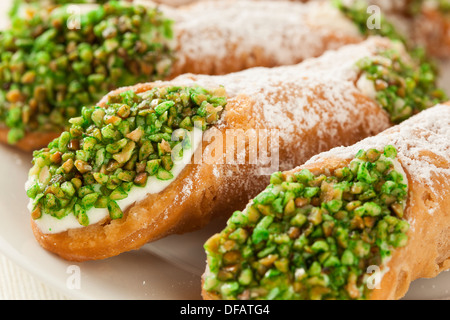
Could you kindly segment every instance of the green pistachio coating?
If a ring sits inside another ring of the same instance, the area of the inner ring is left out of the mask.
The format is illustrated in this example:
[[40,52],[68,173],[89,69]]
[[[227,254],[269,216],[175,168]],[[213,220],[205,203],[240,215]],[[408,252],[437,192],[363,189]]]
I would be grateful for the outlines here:
[[407,188],[402,174],[394,170],[393,159],[397,155],[393,146],[387,146],[384,153],[374,149],[358,152],[355,159],[346,167],[335,170],[328,175],[316,175],[306,169],[293,174],[277,172],[272,175],[270,185],[250,202],[245,210],[234,212],[223,231],[211,237],[204,245],[206,251],[209,269],[205,276],[204,289],[222,299],[366,299],[371,292],[365,284],[367,276],[366,271],[370,265],[382,266],[393,250],[406,245],[409,223],[402,218],[407,196]]
[[353,1],[349,4],[342,0],[333,0],[334,5],[342,11],[349,19],[353,21],[363,35],[368,36],[377,35],[389,38],[389,39],[398,40],[402,41],[404,43],[406,42],[405,38],[399,33],[397,31],[393,24],[389,22],[383,14],[380,15],[379,28],[368,28],[368,22],[372,14],[371,12],[368,12],[368,8],[369,4],[368,1],[362,0]]
[[[218,121],[227,101],[224,88],[209,90],[199,87],[162,87],[138,94],[128,91],[110,96],[106,106],[83,107],[80,117],[70,119],[71,126],[69,130],[64,132],[44,149],[34,152],[33,166],[29,173],[32,182],[27,191],[27,195],[33,200],[33,218],[38,219],[45,213],[60,218],[73,213],[81,225],[89,225],[87,211],[92,208],[107,208],[112,219],[122,218],[123,213],[117,202],[127,197],[132,188],[146,186],[149,177],[153,176],[161,180],[169,180],[173,178],[172,169],[179,154],[173,154],[173,150],[189,150],[191,146],[189,131],[193,130],[195,126],[204,130]],[[209,111],[203,113],[203,106]],[[177,148],[178,144],[182,144],[182,148]]]
[[[434,62],[427,57],[424,49],[412,44],[396,30],[393,24],[389,22],[382,13],[380,17],[379,27],[369,28],[367,23],[372,15],[367,9],[369,5],[367,1],[359,0],[348,4],[341,0],[334,0],[334,4],[351,20],[355,23],[361,33],[366,36],[379,35],[402,43],[408,50],[413,60],[413,64],[405,62],[395,50],[390,50],[381,54],[392,60],[391,63],[375,58],[363,59],[358,65],[362,70],[369,74],[369,79],[373,80],[377,91],[377,100],[389,114],[393,123],[398,123],[421,111],[447,99],[445,92],[437,87],[437,76],[438,72]],[[413,8],[417,4],[411,3],[409,8]],[[441,4],[447,1],[440,1]],[[422,1],[417,1],[422,5]]]
[[369,80],[373,81],[376,92],[376,101],[389,113],[392,123],[399,123],[420,112],[446,100],[447,98],[443,90],[437,88],[437,76],[435,70],[427,63],[418,64],[405,62],[397,50],[393,49],[379,53],[379,57],[369,58],[364,58],[357,63],[358,68],[365,73],[365,75]]
[[437,0],[439,5],[438,6],[439,10],[443,12],[444,13],[449,13],[450,11],[450,1],[448,0]]
[[0,122],[10,129],[8,139],[11,144],[23,138],[26,132],[45,131],[60,131],[68,126],[67,120],[80,114],[82,106],[93,104],[108,92],[115,88],[164,77],[169,70],[172,60],[172,54],[167,42],[172,37],[171,23],[156,9],[112,1],[81,15],[78,26],[68,28],[74,17],[65,5],[48,12],[44,10],[36,10],[31,17],[13,17],[11,29],[0,32],[0,49],[1,53],[0,70]]

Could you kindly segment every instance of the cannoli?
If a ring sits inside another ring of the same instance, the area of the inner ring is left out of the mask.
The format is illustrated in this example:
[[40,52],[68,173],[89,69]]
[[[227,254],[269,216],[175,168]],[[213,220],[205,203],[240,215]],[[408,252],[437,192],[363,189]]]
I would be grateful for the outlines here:
[[[363,41],[363,37],[355,26],[328,3],[313,3],[309,4],[242,1],[214,1],[163,12],[155,7],[122,3],[110,2],[84,13],[64,6],[51,10],[31,10],[26,17],[14,17],[11,28],[0,34],[0,47],[3,51],[0,66],[0,102],[1,138],[6,137],[6,142],[32,150],[45,146],[51,141],[45,133],[60,132],[68,126],[67,120],[80,114],[82,106],[95,104],[103,95],[116,88],[162,79],[171,79],[183,73],[224,74],[256,66],[268,67],[295,64],[307,58],[318,56],[328,49],[334,49],[346,44]],[[36,131],[41,139],[32,139]],[[23,139],[33,140],[19,143]],[[326,21],[333,20],[333,24]]]
[[162,78],[167,72],[172,56],[169,43],[172,32],[170,22],[157,8],[147,8],[114,2],[109,3],[83,14],[63,6],[52,10],[29,10],[27,17],[13,17],[11,28],[0,33],[1,60],[0,65],[0,124],[0,140],[28,151],[37,149],[46,145],[67,127],[69,119],[79,115],[82,106],[97,102],[108,92],[118,87],[134,84],[138,82]]
[[319,56],[328,49],[335,49],[347,44],[360,42],[365,38],[355,24],[347,19],[343,13],[330,3],[326,2],[297,3],[286,1],[275,2],[271,1],[252,1],[240,0],[220,1],[204,1],[165,11],[174,21],[174,32],[177,38],[175,53],[177,56],[172,69],[172,75],[178,75],[186,73],[203,74],[225,74],[259,66],[270,67],[296,64],[308,58]]
[[402,39],[409,44],[410,48],[421,48],[425,50],[429,56],[439,59],[448,59],[450,56],[450,3],[446,0],[401,0],[395,1],[373,0],[340,0],[336,2],[338,6],[347,16],[361,27],[361,31],[370,33],[377,29],[377,34],[381,34],[385,33]]
[[175,233],[180,234],[203,227],[214,217],[229,215],[229,208],[244,204],[267,184],[271,172],[291,168],[318,153],[339,145],[349,145],[381,131],[440,100],[441,92],[430,83],[425,69],[414,65],[400,44],[377,36],[357,45],[350,45],[294,66],[271,68],[256,68],[223,76],[185,75],[168,82],[157,82],[119,89],[106,96],[97,106],[83,109],[82,115],[71,120],[72,127],[42,150],[35,152],[26,190],[30,198],[31,224],[36,238],[43,247],[69,260],[81,261],[107,258]]
[[[425,48],[429,55],[442,59],[448,59],[450,56],[450,39],[448,36],[450,28],[450,3],[446,0],[398,0],[394,1],[374,0],[339,0],[335,2],[353,21],[360,24],[363,33],[376,31],[378,35],[379,33],[385,31],[392,34],[393,31],[392,27],[396,27],[395,36],[399,36],[409,42],[412,46]],[[155,0],[153,1],[165,5],[177,7],[205,1],[207,0]],[[332,0],[291,0],[291,2],[300,2],[304,3],[313,1],[318,2],[333,2]],[[285,0],[271,0],[277,3],[283,2]]]
[[365,0],[368,5],[377,5],[381,10],[408,39],[412,43],[416,46],[424,47],[431,56],[442,59],[448,59],[450,56],[450,39],[449,35],[450,25],[450,2],[447,0],[402,0],[394,1],[372,0]]
[[339,147],[315,156],[304,164],[292,170],[273,173],[268,187],[247,204],[244,210],[234,212],[223,231],[212,236],[205,244],[207,265],[203,280],[203,298],[208,299],[371,299],[378,300],[403,298],[413,280],[424,277],[431,278],[450,267],[450,248],[449,244],[450,214],[450,104],[442,104],[429,109],[376,136],[368,138],[350,147]]

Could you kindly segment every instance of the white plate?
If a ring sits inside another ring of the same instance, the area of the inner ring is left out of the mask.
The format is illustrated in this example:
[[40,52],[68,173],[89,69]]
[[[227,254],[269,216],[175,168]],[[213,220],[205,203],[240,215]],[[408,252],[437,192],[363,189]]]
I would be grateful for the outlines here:
[[[48,285],[53,287],[68,297],[76,299],[159,299],[163,300],[200,299],[200,278],[205,266],[205,254],[203,248],[204,241],[224,225],[224,221],[216,221],[203,230],[189,234],[172,236],[145,246],[141,250],[125,253],[110,259],[75,264],[61,259],[41,248],[35,240],[30,227],[30,216],[26,206],[28,200],[23,187],[30,167],[31,155],[0,145],[0,251],[13,261]],[[405,299],[450,299],[450,272],[445,272],[434,279],[417,281],[413,283]],[[0,1],[0,12],[4,14],[9,1]],[[80,282],[71,282],[78,273],[80,277]],[[442,85],[450,85],[449,76]],[[0,17],[0,22],[5,22],[4,18]]]

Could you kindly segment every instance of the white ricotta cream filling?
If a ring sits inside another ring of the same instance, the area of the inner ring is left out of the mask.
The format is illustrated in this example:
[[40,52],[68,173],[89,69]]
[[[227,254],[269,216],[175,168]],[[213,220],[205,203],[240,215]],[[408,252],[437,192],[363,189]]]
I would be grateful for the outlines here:
[[[126,198],[116,202],[124,213],[127,208],[135,203],[144,200],[148,194],[155,194],[161,192],[175,180],[187,164],[191,163],[192,156],[201,144],[203,132],[200,128],[195,127],[190,133],[190,147],[183,145],[183,156],[177,159],[173,159],[174,165],[171,171],[173,178],[169,180],[160,180],[154,176],[149,176],[145,187],[141,187],[133,186]],[[63,232],[71,229],[82,228],[75,215],[70,213],[63,218],[59,219],[49,214],[43,213],[42,216],[34,221],[41,232],[47,234],[53,234]],[[89,220],[89,224],[94,224],[109,218],[109,213],[107,208],[91,208],[86,213]],[[37,177],[30,177],[26,184],[26,187],[32,185],[36,181]],[[33,210],[33,200],[31,200],[28,205],[30,212]],[[181,151],[181,142],[174,147]]]
[[358,80],[356,84],[357,88],[361,91],[361,93],[375,101],[377,92],[373,80],[368,79],[366,74],[363,74]]
[[[383,154],[380,158],[384,161],[388,161],[392,163],[394,167],[394,170],[401,174],[403,179],[402,183],[406,185],[406,189],[408,190],[408,179],[406,174],[401,164],[396,157],[395,159],[385,157]],[[406,202],[405,203],[406,205]]]

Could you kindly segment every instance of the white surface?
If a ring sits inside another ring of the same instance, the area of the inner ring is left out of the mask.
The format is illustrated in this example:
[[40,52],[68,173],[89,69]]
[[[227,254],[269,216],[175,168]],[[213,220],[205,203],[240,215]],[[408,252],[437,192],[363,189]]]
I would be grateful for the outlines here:
[[66,297],[47,285],[38,280],[29,273],[18,266],[2,254],[0,254],[0,300],[7,300],[17,299],[24,300],[63,300],[67,299]]
[[[200,278],[205,266],[205,255],[202,247],[205,240],[222,226],[224,222],[218,221],[202,231],[181,236],[172,236],[144,247],[140,250],[127,253],[106,260],[81,263],[73,263],[65,261],[43,250],[36,242],[30,228],[29,214],[24,186],[30,166],[31,156],[5,146],[0,146],[0,295],[0,299],[200,299]],[[405,299],[450,299],[450,272],[444,272],[438,278],[427,280],[419,280],[413,283]],[[70,270],[79,270],[80,287],[73,288],[71,280],[75,275]],[[6,14],[7,1],[0,1],[0,14]],[[444,74],[444,87],[450,86],[449,77]],[[6,23],[6,19],[0,16],[0,27]]]

